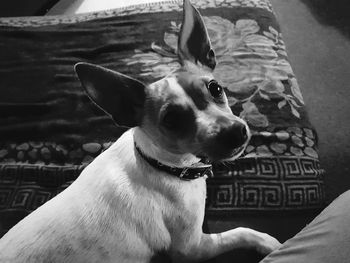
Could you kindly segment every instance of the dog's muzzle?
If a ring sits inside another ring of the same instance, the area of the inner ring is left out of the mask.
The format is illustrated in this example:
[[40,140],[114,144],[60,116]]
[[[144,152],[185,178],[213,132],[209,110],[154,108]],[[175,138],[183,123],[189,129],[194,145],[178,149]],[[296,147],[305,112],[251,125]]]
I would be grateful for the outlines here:
[[232,151],[235,151],[235,149],[239,149],[244,146],[247,142],[249,138],[247,127],[244,123],[239,122],[235,122],[235,123],[225,128],[220,131],[217,137],[217,141],[220,145],[224,145],[226,149],[227,148],[232,149]]

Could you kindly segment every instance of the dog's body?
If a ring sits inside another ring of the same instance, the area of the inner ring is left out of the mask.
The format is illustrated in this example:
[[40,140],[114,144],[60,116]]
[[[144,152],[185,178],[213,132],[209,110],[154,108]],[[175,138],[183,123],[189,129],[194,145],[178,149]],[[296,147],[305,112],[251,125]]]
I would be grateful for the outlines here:
[[[135,153],[133,148],[134,134],[138,128],[134,128],[124,133],[120,139],[107,150],[96,158],[94,162],[85,169],[80,176],[70,187],[35,211],[35,216],[28,216],[10,231],[17,234],[4,238],[1,242],[0,261],[19,262],[149,262],[156,252],[169,251],[171,246],[189,246],[191,239],[198,239],[201,232],[201,227],[204,214],[205,189],[205,179],[201,178],[191,181],[183,181],[163,173],[150,166]],[[29,254],[25,251],[31,251],[36,253]]]
[[195,261],[213,256],[237,247],[260,248],[262,253],[267,253],[275,247],[274,240],[267,235],[249,229],[239,228],[219,235],[207,235],[202,233],[202,227],[206,194],[205,177],[190,181],[184,181],[165,174],[148,165],[130,146],[134,144],[134,138],[140,131],[135,127],[124,133],[120,139],[107,150],[95,159],[72,185],[60,194],[36,210],[34,216],[28,216],[11,230],[13,234],[1,240],[0,262],[133,262],[149,262],[160,252],[165,251],[178,262],[186,262],[185,258]]
[[166,254],[175,262],[188,262],[205,260],[237,247],[252,247],[265,254],[279,247],[279,242],[269,235],[245,228],[239,228],[218,234],[203,234],[202,229],[206,191],[205,176],[201,175],[196,179],[188,180],[174,176],[151,164],[144,156],[148,157],[164,166],[178,167],[186,169],[208,166],[200,161],[201,155],[213,160],[236,158],[242,153],[249,140],[249,129],[245,122],[232,114],[222,88],[213,78],[211,71],[215,66],[215,57],[203,21],[198,12],[189,2],[184,0],[184,20],[179,40],[179,57],[182,64],[182,69],[148,86],[126,76],[101,67],[83,63],[76,66],[77,73],[89,97],[112,117],[118,124],[133,127],[121,136],[113,145],[94,160],[71,186],[28,216],[9,231],[0,241],[0,262],[119,262],[123,263],[152,262],[158,254]]

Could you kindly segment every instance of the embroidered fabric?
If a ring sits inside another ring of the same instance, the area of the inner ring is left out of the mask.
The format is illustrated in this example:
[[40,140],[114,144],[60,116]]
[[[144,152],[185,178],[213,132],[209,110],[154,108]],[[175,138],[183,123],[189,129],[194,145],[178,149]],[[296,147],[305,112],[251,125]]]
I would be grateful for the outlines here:
[[[89,101],[73,71],[73,66],[76,62],[85,61],[101,65],[150,83],[164,76],[179,65],[175,55],[178,31],[181,25],[182,10],[180,1],[170,1],[163,4],[143,5],[74,16],[67,16],[16,18],[0,18],[0,89],[0,218],[7,218],[9,222],[15,222],[19,217],[29,213],[67,187],[94,158],[110,146],[124,131],[113,123],[108,116]],[[299,210],[322,207],[324,203],[324,172],[319,164],[317,150],[317,135],[309,121],[298,83],[289,62],[279,26],[267,0],[202,0],[194,2],[202,14],[219,62],[214,72],[215,78],[227,88],[227,94],[232,111],[238,116],[246,119],[252,131],[252,138],[243,156],[232,163],[213,165],[214,177],[207,180],[207,213],[229,213],[246,210],[263,211]]]

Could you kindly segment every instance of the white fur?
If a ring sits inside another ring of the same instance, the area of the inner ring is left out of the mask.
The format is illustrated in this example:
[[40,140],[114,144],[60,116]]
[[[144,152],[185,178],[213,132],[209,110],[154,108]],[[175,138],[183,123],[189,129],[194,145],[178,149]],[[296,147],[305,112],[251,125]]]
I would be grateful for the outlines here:
[[[202,233],[201,229],[203,221],[206,191],[205,178],[188,181],[184,181],[159,171],[150,166],[138,155],[133,146],[135,136],[139,145],[149,145],[138,128],[133,128],[122,135],[120,139],[91,163],[71,186],[36,210],[11,229],[0,241],[0,262],[123,262],[148,262],[155,252],[164,250],[169,252],[175,262],[183,262],[208,258],[237,247],[246,246],[257,247],[266,253],[277,247],[279,243],[270,236],[248,229],[240,228],[217,235],[207,235]],[[159,155],[157,149],[153,154]]]
[[201,160],[194,155],[189,153],[185,154],[175,154],[160,148],[159,146],[155,144],[148,138],[147,134],[140,129],[134,129],[134,135],[136,143],[143,151],[146,155],[152,158],[157,160],[162,163],[169,166],[178,167],[190,166],[199,162]]
[[[47,262],[51,260],[55,262],[148,262],[154,251],[169,249],[172,240],[176,234],[172,232],[181,224],[186,225],[188,219],[192,225],[199,219],[198,226],[202,225],[199,218],[183,218],[182,213],[194,209],[204,211],[205,189],[205,180],[201,179],[189,182],[185,182],[168,175],[161,174],[138,157],[133,148],[133,138],[135,129],[131,129],[106,151],[99,156],[87,167],[73,184],[60,194],[40,207],[9,231],[0,241],[0,262]],[[189,239],[194,238],[189,232]],[[191,194],[197,189],[197,194]]]

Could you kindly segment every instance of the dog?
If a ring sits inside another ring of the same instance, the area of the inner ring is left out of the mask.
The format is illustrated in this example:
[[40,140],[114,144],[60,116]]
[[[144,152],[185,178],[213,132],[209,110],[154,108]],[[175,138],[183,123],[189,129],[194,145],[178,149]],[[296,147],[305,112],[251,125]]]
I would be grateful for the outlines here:
[[202,232],[206,194],[206,177],[211,176],[211,165],[204,161],[233,160],[243,152],[250,138],[250,131],[245,121],[232,114],[223,88],[212,75],[216,60],[204,22],[199,12],[188,0],[184,0],[184,16],[178,43],[178,56],[182,67],[168,76],[147,86],[141,82],[125,75],[93,64],[77,63],[75,70],[87,94],[94,103],[108,114],[119,126],[130,127],[112,146],[97,157],[68,188],[27,216],[10,230],[0,241],[0,262],[115,262],[126,263],[163,262],[160,255],[166,255],[173,262],[200,262],[236,248],[253,248],[266,255],[282,245],[270,235],[246,228],[241,227],[218,234],[206,234]]

